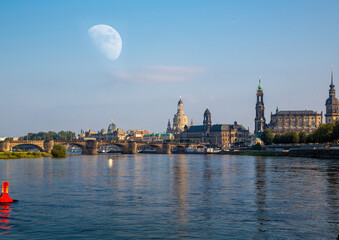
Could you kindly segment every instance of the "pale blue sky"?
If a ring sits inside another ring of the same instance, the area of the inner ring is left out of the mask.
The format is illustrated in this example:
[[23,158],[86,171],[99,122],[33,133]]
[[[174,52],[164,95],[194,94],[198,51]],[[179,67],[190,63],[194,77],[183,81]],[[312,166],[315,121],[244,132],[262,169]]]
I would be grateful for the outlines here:
[[[168,118],[172,121],[178,99],[182,96],[185,111],[189,119],[193,118],[195,124],[201,124],[204,110],[208,106],[212,114],[212,123],[232,123],[236,121],[253,131],[254,126],[256,90],[259,76],[262,76],[267,122],[277,105],[282,110],[302,110],[306,108],[320,112],[324,111],[330,80],[330,66],[334,65],[334,80],[339,90],[339,31],[339,1],[196,1],[111,1],[8,1],[0,0],[0,39],[1,123],[0,136],[20,136],[29,132],[69,130],[79,132],[81,128],[99,130],[107,127],[113,117],[119,128],[128,129],[141,128],[156,132],[165,131]],[[88,35],[88,28],[98,24],[106,24],[117,30],[122,38],[122,53],[115,62],[104,56]]]

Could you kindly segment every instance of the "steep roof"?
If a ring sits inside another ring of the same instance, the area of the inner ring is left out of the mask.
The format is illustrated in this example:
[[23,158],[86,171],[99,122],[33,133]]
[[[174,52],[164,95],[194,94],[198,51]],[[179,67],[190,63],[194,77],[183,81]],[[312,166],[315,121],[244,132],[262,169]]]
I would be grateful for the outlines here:
[[312,110],[296,110],[294,111],[280,111],[275,114],[272,115],[276,115],[279,116],[282,115],[313,115],[320,114]]
[[195,126],[191,126],[187,131],[188,132],[203,132],[203,125],[193,125]]

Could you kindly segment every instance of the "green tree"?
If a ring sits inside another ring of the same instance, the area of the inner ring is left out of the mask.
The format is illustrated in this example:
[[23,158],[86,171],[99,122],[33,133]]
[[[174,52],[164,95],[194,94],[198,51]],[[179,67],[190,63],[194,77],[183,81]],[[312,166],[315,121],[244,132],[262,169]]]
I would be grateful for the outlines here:
[[261,146],[260,143],[257,143],[250,148],[253,150],[261,150]]
[[306,132],[303,131],[299,133],[299,143],[306,143],[307,136]]
[[53,157],[58,158],[62,158],[66,157],[66,147],[62,145],[55,145],[52,150],[52,152],[51,152]]
[[331,142],[332,140],[332,132],[334,128],[335,124],[336,123],[328,123],[326,124],[321,124],[316,131],[313,132],[312,135],[313,142],[320,143]]
[[281,134],[277,134],[274,136],[273,143],[277,144],[281,144],[282,142],[282,135]]
[[262,134],[260,138],[261,138],[261,139],[264,143],[266,145],[271,145],[273,142],[274,136],[271,130],[267,128],[266,128]]
[[284,134],[283,135],[285,144],[286,143],[290,143],[294,144],[299,142],[299,137],[298,133],[294,132],[288,132]]
[[332,130],[331,136],[330,136],[332,141],[338,141],[339,139],[339,121],[337,121],[334,126],[333,128],[333,132]]

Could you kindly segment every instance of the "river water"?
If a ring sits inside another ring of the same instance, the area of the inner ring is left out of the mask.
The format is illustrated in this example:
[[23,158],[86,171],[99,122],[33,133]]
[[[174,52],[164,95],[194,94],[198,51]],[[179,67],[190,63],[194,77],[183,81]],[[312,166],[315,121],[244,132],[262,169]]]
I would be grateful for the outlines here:
[[0,239],[186,239],[336,239],[339,233],[339,161],[300,158],[211,155],[166,155],[148,154],[126,155],[110,155],[88,156],[83,155],[69,156],[65,159],[40,158],[36,159],[0,160],[0,181],[9,181],[9,195],[18,201],[9,206],[1,206],[0,221]]

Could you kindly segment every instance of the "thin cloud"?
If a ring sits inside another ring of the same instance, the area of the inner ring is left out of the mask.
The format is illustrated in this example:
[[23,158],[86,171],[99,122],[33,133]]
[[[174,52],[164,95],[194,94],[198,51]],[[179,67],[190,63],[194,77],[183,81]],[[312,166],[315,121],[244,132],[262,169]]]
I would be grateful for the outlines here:
[[154,83],[183,82],[193,80],[197,75],[202,73],[206,71],[206,67],[195,67],[173,66],[147,66],[139,69],[127,70],[123,71],[119,71],[111,73],[111,77],[117,80],[124,81],[145,83],[149,82]]

